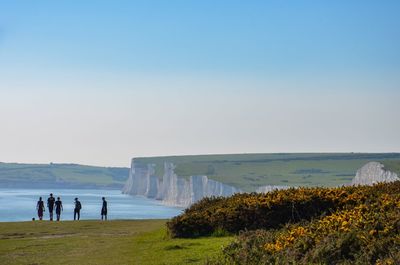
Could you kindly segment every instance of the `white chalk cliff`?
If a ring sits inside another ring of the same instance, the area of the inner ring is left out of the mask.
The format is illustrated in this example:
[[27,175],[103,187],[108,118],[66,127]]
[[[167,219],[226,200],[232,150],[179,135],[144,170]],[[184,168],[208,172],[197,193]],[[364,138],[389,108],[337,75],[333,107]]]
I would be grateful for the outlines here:
[[395,181],[400,180],[399,176],[395,173],[387,170],[384,167],[384,165],[378,162],[369,162],[360,168],[357,172],[351,183],[351,185],[371,185],[380,182],[391,182]]
[[188,179],[177,176],[174,171],[174,164],[166,162],[164,164],[164,173],[161,179],[155,175],[155,165],[151,164],[144,165],[139,163],[135,163],[134,158],[132,161],[129,177],[123,189],[123,193],[133,195],[138,195],[160,200],[166,205],[186,207],[199,200],[205,197],[214,196],[229,196],[240,191],[240,190],[232,186],[210,179],[206,176],[190,176]]

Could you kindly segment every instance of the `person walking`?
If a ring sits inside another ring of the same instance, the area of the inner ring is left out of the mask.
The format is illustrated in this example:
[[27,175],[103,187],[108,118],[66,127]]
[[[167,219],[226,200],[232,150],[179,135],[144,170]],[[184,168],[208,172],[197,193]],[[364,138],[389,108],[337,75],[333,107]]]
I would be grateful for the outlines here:
[[42,197],[40,197],[38,202],[37,203],[37,207],[36,207],[37,209],[39,220],[42,220],[43,218],[43,213],[45,210],[44,201],[43,203]]
[[79,200],[77,199],[79,198],[75,198],[75,202],[74,215],[74,220],[77,220],[75,219],[79,220],[80,218],[80,211],[82,208],[82,206]]
[[51,221],[53,221],[53,212],[54,208],[55,198],[54,198],[52,193],[50,193],[50,196],[47,201],[47,206],[49,210],[50,220]]
[[63,211],[62,200],[61,202],[60,197],[57,197],[57,201],[55,202],[56,210],[56,215],[57,221],[61,221],[60,220],[61,211]]
[[101,219],[102,221],[104,217],[104,220],[107,220],[107,200],[106,202],[105,197],[102,197],[103,205],[102,203],[101,215]]

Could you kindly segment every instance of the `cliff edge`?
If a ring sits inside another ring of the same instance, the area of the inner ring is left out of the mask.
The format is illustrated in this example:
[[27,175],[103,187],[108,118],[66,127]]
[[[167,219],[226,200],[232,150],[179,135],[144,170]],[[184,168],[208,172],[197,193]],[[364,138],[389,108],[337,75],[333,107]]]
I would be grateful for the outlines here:
[[133,158],[130,168],[129,177],[122,191],[126,194],[143,196],[149,198],[160,200],[165,204],[173,206],[186,207],[205,197],[216,196],[229,196],[241,191],[240,189],[211,179],[204,175],[194,176],[190,176],[188,179],[177,176],[174,171],[175,167],[174,163],[164,162],[164,171],[162,179],[155,175],[154,164],[146,164],[136,163]]
[[369,162],[360,168],[357,172],[351,183],[351,185],[372,185],[379,182],[391,182],[395,181],[400,180],[399,176],[395,173],[385,169],[384,165],[382,163],[376,162]]

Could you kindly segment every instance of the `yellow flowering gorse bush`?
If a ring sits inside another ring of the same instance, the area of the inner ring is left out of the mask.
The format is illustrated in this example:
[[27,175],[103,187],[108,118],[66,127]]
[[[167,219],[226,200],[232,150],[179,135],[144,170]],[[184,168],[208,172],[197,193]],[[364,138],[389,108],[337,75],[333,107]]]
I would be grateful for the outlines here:
[[[400,264],[400,181],[391,183],[383,183],[372,186],[346,187],[334,189],[300,189],[299,194],[293,194],[293,201],[301,197],[306,201],[310,199],[310,191],[314,191],[314,196],[322,201],[334,201],[334,207],[328,208],[309,219],[290,220],[273,229],[262,227],[253,231],[242,231],[231,244],[224,248],[222,259],[214,264],[329,264]],[[293,203],[295,209],[300,209],[301,203]],[[315,210],[315,205],[304,204]],[[274,198],[285,198],[281,195]],[[289,215],[294,212],[284,212]]]
[[[307,220],[339,210],[352,209],[356,206],[365,203],[372,203],[384,193],[391,194],[397,186],[393,188],[383,184],[378,184],[372,187],[370,186],[331,188],[300,188],[276,191],[265,194],[236,194],[227,198],[206,198],[196,203],[189,208],[182,214],[169,221],[167,225],[171,236],[176,237],[191,237],[209,235],[215,231],[222,229],[231,233],[237,233],[242,230],[249,230],[277,228],[287,223],[295,223],[303,220]],[[347,224],[343,223],[343,229],[345,229]]]

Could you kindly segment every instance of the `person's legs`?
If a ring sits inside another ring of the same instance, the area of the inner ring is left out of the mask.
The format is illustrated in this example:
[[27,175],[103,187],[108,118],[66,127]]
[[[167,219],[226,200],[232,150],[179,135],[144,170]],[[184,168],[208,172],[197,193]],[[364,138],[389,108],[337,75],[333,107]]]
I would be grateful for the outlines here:
[[80,220],[80,210],[78,210],[78,220]]
[[107,220],[107,210],[102,209],[101,214],[102,221],[103,219],[106,220]]
[[50,220],[51,221],[53,221],[53,209],[51,208],[49,208]]
[[74,213],[74,220],[76,220],[77,210],[75,208]]

